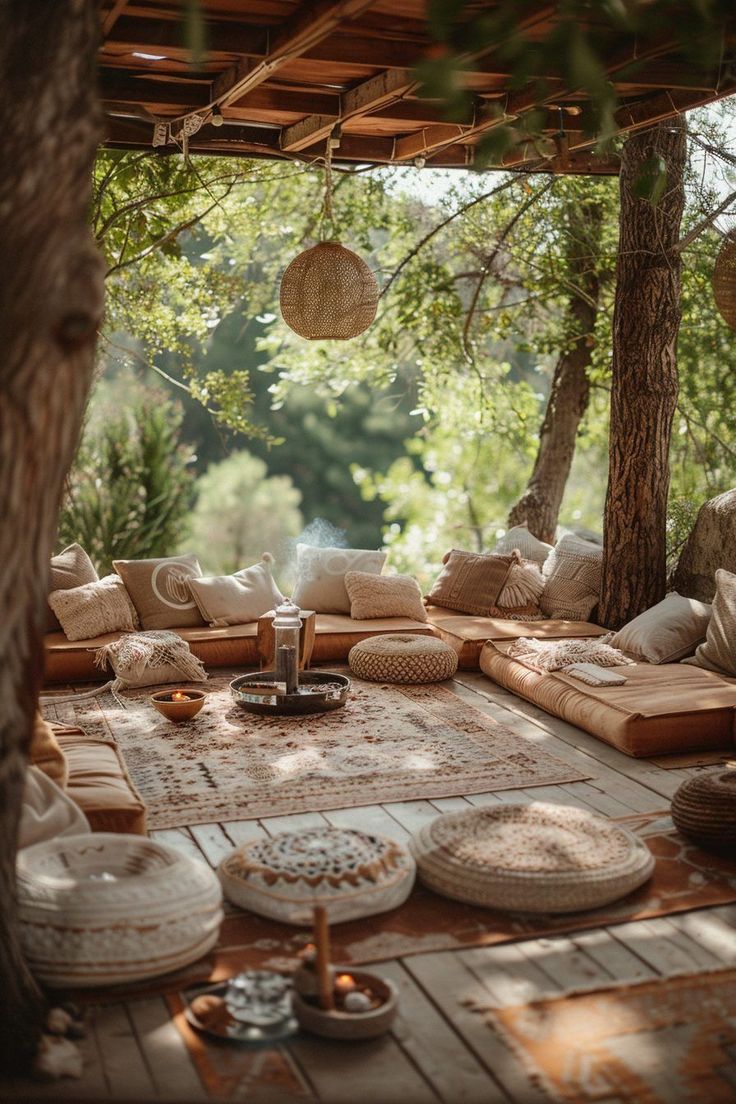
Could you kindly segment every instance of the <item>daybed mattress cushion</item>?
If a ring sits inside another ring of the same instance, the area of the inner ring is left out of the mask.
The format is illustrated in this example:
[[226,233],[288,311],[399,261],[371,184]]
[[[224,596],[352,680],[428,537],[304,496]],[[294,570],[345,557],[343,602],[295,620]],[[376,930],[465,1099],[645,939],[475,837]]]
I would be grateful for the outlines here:
[[146,834],[146,808],[131,779],[115,741],[84,734],[80,728],[54,725],[55,735],[65,755],[69,770],[66,794],[80,807],[87,817],[92,831]]
[[[208,667],[251,666],[258,664],[257,638],[257,622],[247,624],[217,628],[201,626],[171,630],[188,642],[192,653]],[[112,633],[88,640],[71,642],[60,632],[45,634],[45,678],[47,682],[101,681],[111,677],[109,670],[101,670],[94,665],[94,653],[97,648],[120,639],[121,633]]]
[[481,650],[486,641],[509,641],[524,637],[551,639],[600,636],[606,634],[607,630],[592,623],[554,620],[522,621],[461,614],[440,606],[429,606],[427,610],[430,624],[441,639],[452,646],[458,654],[460,667],[466,669],[478,669]]
[[315,624],[315,639],[311,661],[313,665],[322,662],[332,662],[346,659],[351,648],[360,641],[371,637],[388,633],[407,633],[434,636],[432,628],[426,623],[407,618],[380,618],[365,620],[358,620],[343,614],[329,614],[317,613]]
[[713,748],[724,748],[733,743],[736,702],[736,679],[726,679],[711,672],[678,664],[653,665],[642,663],[610,670],[623,674],[627,681],[624,685],[601,687],[588,686],[561,672],[538,673],[505,655],[510,642],[496,641],[485,644],[480,657],[481,670],[499,685],[540,706],[549,713],[587,731],[631,756],[640,757]]

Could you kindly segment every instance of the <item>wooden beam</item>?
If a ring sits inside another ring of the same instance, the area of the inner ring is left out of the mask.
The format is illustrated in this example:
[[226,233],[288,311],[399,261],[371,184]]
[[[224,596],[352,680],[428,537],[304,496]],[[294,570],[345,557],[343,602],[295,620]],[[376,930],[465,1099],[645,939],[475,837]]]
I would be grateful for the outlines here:
[[[140,105],[157,114],[181,114],[183,109],[192,110],[205,109],[210,101],[210,85],[208,81],[190,82],[176,82],[149,80],[143,78],[121,79],[117,70],[104,70],[100,70],[100,97],[103,103]],[[262,85],[253,90],[248,97],[247,107],[260,111],[288,112],[298,116],[307,111],[337,113],[340,101],[338,94],[325,92],[319,89],[272,88]],[[237,118],[241,108],[232,106],[229,111]]]
[[212,86],[212,101],[223,107],[236,101],[270,77],[278,68],[317,44],[329,35],[346,19],[354,19],[377,0],[318,0],[317,3],[306,2],[273,34],[268,55],[258,63],[246,60],[237,64],[217,77]]
[[121,14],[127,5],[128,0],[113,0],[110,9],[102,16],[101,33],[103,39],[107,37]]
[[334,116],[313,115],[283,130],[281,140],[281,148],[286,151],[294,152],[310,147],[327,136],[338,120],[342,123],[361,116],[372,114],[381,109],[416,87],[416,78],[407,70],[386,70],[345,93],[340,98],[338,114]]

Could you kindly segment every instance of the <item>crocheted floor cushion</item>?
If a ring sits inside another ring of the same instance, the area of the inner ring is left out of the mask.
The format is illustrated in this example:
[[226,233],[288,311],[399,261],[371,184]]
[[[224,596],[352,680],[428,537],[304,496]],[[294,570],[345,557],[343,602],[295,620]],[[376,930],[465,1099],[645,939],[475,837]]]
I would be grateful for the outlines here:
[[736,847],[736,768],[720,769],[696,775],[683,783],[676,792],[671,803],[671,811],[674,824],[681,833],[707,849],[733,852]]
[[599,907],[621,898],[648,880],[654,867],[653,857],[643,842],[626,829],[599,816],[571,807],[535,802],[529,805],[502,805],[441,816],[420,829],[410,840],[420,879],[435,892],[463,902],[501,910],[540,913],[574,912]]
[[458,656],[454,649],[442,641],[427,636],[406,634],[388,634],[366,639],[353,646],[348,655],[349,666],[354,674],[367,680],[393,683],[425,683],[445,680],[453,676],[457,670]]
[[386,911],[402,904],[411,892],[415,876],[415,862],[405,847],[385,837],[337,827],[327,827],[303,831],[284,832],[268,839],[257,839],[239,847],[222,861],[218,872],[226,898],[238,906],[279,921],[302,926],[312,925],[314,905],[325,905],[331,924]]
[[23,948],[35,977],[52,986],[89,987],[141,980],[179,969],[204,955],[216,943],[222,918],[222,891],[211,868],[182,852],[140,836],[106,833],[86,833],[36,844],[19,852],[17,864],[18,897]]

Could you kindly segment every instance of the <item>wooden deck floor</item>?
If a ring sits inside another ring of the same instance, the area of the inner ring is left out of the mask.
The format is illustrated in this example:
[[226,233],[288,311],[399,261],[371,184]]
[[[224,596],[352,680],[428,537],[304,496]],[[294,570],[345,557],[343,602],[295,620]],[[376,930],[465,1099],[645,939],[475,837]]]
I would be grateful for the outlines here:
[[[500,1006],[581,989],[736,966],[736,904],[586,931],[581,934],[529,940],[486,948],[423,954],[384,962],[375,968],[401,987],[401,1016],[389,1037],[363,1044],[326,1043],[304,1035],[281,1051],[291,1068],[295,1090],[286,1092],[260,1078],[258,1060],[227,1099],[269,1104],[317,1101],[327,1104],[531,1104],[550,1100],[525,1072],[513,1054],[463,1002],[469,998]],[[375,830],[402,839],[438,813],[494,803],[549,799],[613,816],[665,809],[674,790],[693,770],[665,770],[650,761],[630,759],[580,730],[510,695],[480,674],[462,673],[453,685],[457,693],[530,740],[593,776],[593,781],[427,801],[414,801],[152,832],[153,837],[182,848],[214,865],[235,845],[260,834],[328,823]],[[85,1079],[44,1086],[0,1083],[0,1099],[204,1101],[208,1099],[162,997],[95,1007],[85,1048]],[[736,1102],[736,1053],[729,1078]],[[601,1104],[623,1104],[618,1097]]]

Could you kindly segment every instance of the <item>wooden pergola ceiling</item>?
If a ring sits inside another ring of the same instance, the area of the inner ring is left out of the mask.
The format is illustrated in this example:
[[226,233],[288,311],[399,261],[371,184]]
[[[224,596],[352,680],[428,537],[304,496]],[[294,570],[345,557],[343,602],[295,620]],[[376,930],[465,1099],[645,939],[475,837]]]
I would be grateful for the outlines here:
[[[558,152],[540,160],[539,147],[527,141],[505,154],[503,167],[577,173],[616,173],[617,158],[595,156],[592,139],[580,129],[579,112],[585,97],[556,74],[545,74],[545,93],[540,97],[538,80],[521,90],[510,88],[509,71],[491,49],[467,58],[467,83],[475,102],[474,119],[463,125],[447,122],[438,103],[418,98],[413,66],[432,48],[421,0],[200,0],[206,27],[207,55],[193,68],[183,26],[182,4],[174,0],[102,0],[102,42],[99,53],[101,95],[108,122],[106,146],[174,150],[186,145],[191,152],[252,157],[322,159],[329,134],[340,135],[332,156],[336,164],[411,164],[434,167],[471,167],[480,135],[503,123],[518,123],[534,108],[547,107],[549,136],[558,135]],[[736,92],[736,19],[726,30],[720,62],[712,71],[696,72],[680,55],[667,27],[656,42],[636,43],[623,36],[612,37],[607,70],[621,103],[616,121],[625,134]],[[523,24],[528,36],[545,36],[553,25],[557,5],[540,3],[536,13]],[[223,125],[212,126],[213,113],[222,115]]]

